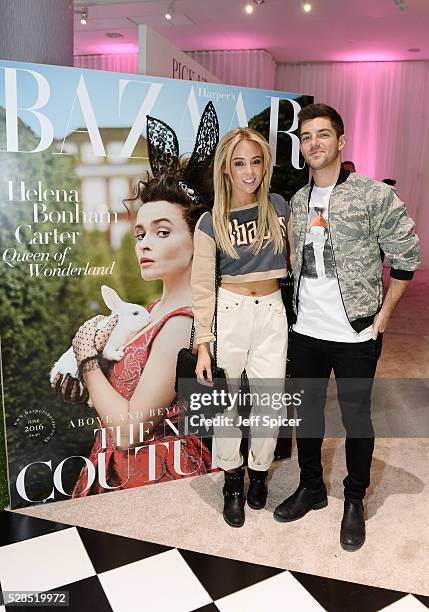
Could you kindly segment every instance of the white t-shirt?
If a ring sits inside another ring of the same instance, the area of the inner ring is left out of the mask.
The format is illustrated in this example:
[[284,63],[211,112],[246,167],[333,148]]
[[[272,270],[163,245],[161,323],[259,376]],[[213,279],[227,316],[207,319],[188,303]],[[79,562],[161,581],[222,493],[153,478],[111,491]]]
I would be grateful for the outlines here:
[[329,201],[334,185],[327,187],[313,187],[310,202],[302,269],[299,290],[299,297],[297,321],[293,327],[296,332],[316,338],[325,340],[341,342],[363,342],[371,339],[372,325],[358,333],[352,328],[347,318],[341,295],[334,262],[328,228]]

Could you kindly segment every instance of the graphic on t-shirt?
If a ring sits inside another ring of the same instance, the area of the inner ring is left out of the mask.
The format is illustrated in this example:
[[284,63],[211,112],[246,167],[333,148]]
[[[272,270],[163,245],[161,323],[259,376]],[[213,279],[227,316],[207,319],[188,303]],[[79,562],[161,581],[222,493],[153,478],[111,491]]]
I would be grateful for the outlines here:
[[303,260],[302,275],[308,278],[319,278],[323,277],[332,279],[336,277],[330,241],[328,239],[328,225],[324,215],[325,208],[321,207],[310,207],[309,217],[303,256]]
[[[232,219],[229,223],[229,236],[233,247],[247,245],[251,245],[255,239],[257,231],[257,221],[253,220],[248,222],[239,223],[237,219]],[[287,231],[287,226],[285,217],[279,215],[278,218],[282,235],[285,238]],[[264,249],[270,239],[270,232],[263,238],[267,241],[263,246]]]

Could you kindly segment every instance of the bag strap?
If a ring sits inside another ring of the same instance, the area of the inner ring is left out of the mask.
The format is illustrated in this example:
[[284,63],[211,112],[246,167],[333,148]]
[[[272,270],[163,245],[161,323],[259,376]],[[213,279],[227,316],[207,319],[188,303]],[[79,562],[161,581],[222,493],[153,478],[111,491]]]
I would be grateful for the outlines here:
[[[220,251],[216,246],[215,261],[215,276],[214,280],[215,294],[215,300],[214,323],[214,333],[215,337],[213,347],[213,363],[216,368],[217,366],[217,315],[218,297],[218,293],[220,282]],[[194,343],[195,335],[195,330],[194,319],[193,317],[190,337],[189,350],[192,351]]]
[[215,337],[213,345],[213,363],[214,367],[217,367],[217,321],[218,299],[218,294],[220,282],[220,251],[216,246],[216,250],[215,275],[215,300],[214,323],[214,333]]
[[192,320],[192,324],[190,337],[189,350],[191,350],[192,352],[194,341],[195,336],[195,332],[194,317]]

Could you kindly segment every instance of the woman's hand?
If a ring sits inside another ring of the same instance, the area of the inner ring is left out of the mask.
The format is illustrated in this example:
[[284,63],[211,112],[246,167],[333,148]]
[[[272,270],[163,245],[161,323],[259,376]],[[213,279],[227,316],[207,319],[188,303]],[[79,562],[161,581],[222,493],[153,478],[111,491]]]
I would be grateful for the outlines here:
[[[104,328],[97,329],[98,324],[106,317],[101,315],[97,315],[83,324],[78,330],[72,342],[73,350],[74,351],[78,367],[80,368],[84,365],[96,362],[98,368],[98,357],[103,350],[110,336],[118,321],[118,317],[113,317]],[[93,367],[88,367],[88,369],[96,369]]]
[[199,383],[209,386],[213,386],[211,363],[211,357],[207,342],[202,344],[198,345],[198,355],[197,364],[195,372]]
[[[117,323],[118,318],[114,316],[104,328],[97,330],[98,323],[105,318],[101,314],[87,321],[80,327],[73,340],[72,344],[78,367],[84,366],[85,371],[89,369],[95,369],[99,368],[98,357],[103,350],[111,334]],[[84,404],[88,401],[89,397],[87,389],[83,383],[77,378],[75,378],[68,373],[64,375],[59,372],[53,381],[51,386],[60,394],[64,403],[71,404]]]
[[68,373],[65,375],[58,373],[50,386],[61,395],[61,397],[64,403],[69,404],[83,404],[87,403],[89,396],[87,389],[80,380],[73,377]]

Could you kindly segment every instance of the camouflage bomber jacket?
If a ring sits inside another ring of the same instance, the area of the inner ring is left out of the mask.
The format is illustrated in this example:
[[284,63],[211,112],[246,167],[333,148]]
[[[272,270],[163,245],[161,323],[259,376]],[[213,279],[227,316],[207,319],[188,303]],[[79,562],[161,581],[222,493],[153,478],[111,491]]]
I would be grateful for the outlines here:
[[[407,214],[405,206],[391,186],[355,173],[350,174],[342,168],[338,181],[331,194],[329,205],[329,232],[340,291],[346,313],[352,327],[359,332],[372,324],[375,314],[380,310],[383,300],[382,265],[380,248],[384,251],[391,265],[391,277],[402,280],[410,280],[420,261],[419,239],[413,230],[414,222]],[[295,281],[293,302],[296,314],[300,277],[302,268],[309,202],[313,183],[309,183],[298,191],[291,200],[291,217],[289,221],[289,235],[292,269]]]

